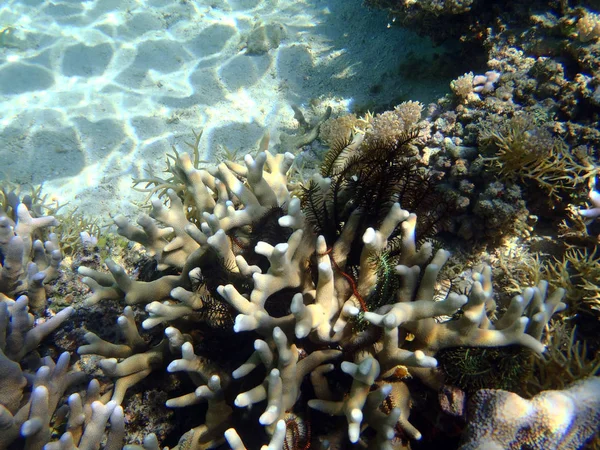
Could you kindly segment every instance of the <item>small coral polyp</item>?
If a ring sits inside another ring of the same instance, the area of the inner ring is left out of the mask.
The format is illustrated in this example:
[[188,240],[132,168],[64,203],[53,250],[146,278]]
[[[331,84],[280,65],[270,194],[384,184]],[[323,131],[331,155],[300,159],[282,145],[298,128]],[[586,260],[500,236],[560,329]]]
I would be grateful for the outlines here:
[[[244,164],[229,162],[205,169],[196,167],[187,154],[180,154],[171,169],[184,193],[169,192],[167,206],[159,199],[153,200],[151,215],[141,215],[137,227],[122,217],[115,218],[120,234],[143,245],[161,268],[176,269],[177,275],[166,275],[149,282],[135,281],[116,263],[107,260],[110,275],[81,267],[84,280],[92,289],[91,304],[108,299],[124,299],[128,305],[144,304],[149,317],[141,323],[144,330],[164,325],[164,340],[151,348],[141,338],[130,306],[117,321],[127,343],[115,345],[90,332],[85,336],[89,344],[79,348],[79,353],[105,356],[100,365],[104,373],[116,381],[111,400],[121,404],[127,389],[157,370],[186,373],[198,387],[193,392],[168,400],[167,407],[179,408],[205,402],[209,405],[203,422],[183,435],[179,447],[193,449],[214,448],[227,440],[232,449],[245,449],[243,442],[256,438],[254,419],[265,429],[265,448],[273,449],[291,446],[300,421],[306,419],[307,411],[347,417],[347,437],[352,444],[361,441],[371,448],[392,449],[396,436],[421,439],[421,432],[409,422],[411,395],[408,385],[394,374],[407,373],[430,383],[437,377],[435,353],[442,349],[460,346],[494,347],[518,344],[542,354],[541,334],[553,314],[564,308],[562,289],[549,294],[545,282],[514,297],[505,313],[497,321],[490,267],[476,271],[467,293],[451,293],[441,300],[436,297],[436,282],[450,252],[441,249],[434,254],[430,243],[418,245],[415,233],[418,218],[394,201],[394,194],[379,200],[381,219],[373,221],[352,197],[357,182],[349,161],[368,157],[360,153],[363,135],[357,135],[347,149],[327,159],[333,176],[314,175],[303,201],[291,195],[287,175],[295,157],[291,153],[273,155],[267,151],[244,158]],[[201,320],[224,333],[245,334],[254,341],[253,349],[232,355],[227,365],[204,355],[192,332]],[[312,202],[311,213],[321,211],[330,218],[339,213],[339,232],[323,236],[305,215],[306,202]],[[375,261],[379,259],[395,266],[384,278]],[[370,311],[371,299],[383,292],[388,294]],[[142,447],[157,448],[156,436],[149,436]],[[221,319],[223,311],[236,317],[231,326]],[[329,382],[337,377],[349,377],[347,385]],[[250,406],[259,416],[244,413]],[[343,203],[344,211],[334,211]]]

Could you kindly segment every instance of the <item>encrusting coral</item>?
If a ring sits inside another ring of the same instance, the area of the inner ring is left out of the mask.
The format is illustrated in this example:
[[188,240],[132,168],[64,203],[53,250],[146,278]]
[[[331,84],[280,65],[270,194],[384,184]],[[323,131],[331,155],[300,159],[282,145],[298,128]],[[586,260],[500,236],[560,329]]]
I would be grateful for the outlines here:
[[553,450],[581,448],[597,431],[600,420],[598,413],[600,406],[600,377],[591,377],[574,383],[567,389],[559,391],[545,391],[529,400],[524,399],[513,393],[505,391],[484,389],[477,392],[474,399],[476,407],[466,432],[465,441],[459,450],[483,450],[518,449]]
[[[542,354],[541,333],[553,314],[563,308],[561,289],[549,294],[545,282],[516,296],[500,319],[493,320],[496,310],[490,270],[487,266],[474,273],[472,284],[464,294],[452,293],[436,301],[436,281],[450,253],[416,241],[417,216],[401,208],[398,189],[379,191],[383,180],[395,174],[409,147],[411,132],[403,132],[392,144],[393,151],[362,152],[364,134],[356,133],[345,146],[327,155],[321,175],[312,176],[303,200],[290,196],[286,175],[295,157],[289,153],[273,155],[267,151],[244,158],[244,165],[229,162],[205,169],[196,168],[188,154],[179,154],[171,168],[183,183],[185,194],[168,191],[168,207],[156,198],[150,215],[141,215],[137,227],[120,217],[114,218],[122,235],[143,245],[161,267],[177,271],[148,282],[132,280],[120,266],[108,260],[109,275],[83,267],[79,269],[94,292],[88,303],[123,298],[128,305],[144,304],[148,317],[141,325],[146,330],[165,325],[165,338],[151,347],[142,340],[130,308],[117,320],[127,343],[115,345],[90,332],[84,337],[88,342],[78,353],[103,355],[100,368],[115,381],[111,400],[121,404],[127,389],[164,366],[170,373],[186,372],[197,387],[195,391],[167,401],[167,407],[185,407],[206,402],[206,417],[181,438],[179,448],[211,448],[226,440],[235,448],[243,448],[243,440],[258,446],[259,436],[246,432],[255,419],[263,426],[272,449],[289,445],[291,424],[308,419],[306,407],[328,414],[346,416],[349,441],[363,441],[372,448],[391,448],[397,435],[419,440],[421,433],[409,422],[411,394],[402,378],[409,374],[432,386],[440,383],[435,352],[463,345],[493,347],[517,344]],[[209,326],[219,328],[209,307],[235,315],[234,325],[223,332],[251,335],[255,349],[242,346],[228,354],[227,362],[203,352],[201,342],[194,340],[194,328],[207,320]],[[349,375],[348,386],[331,384],[341,374]],[[370,183],[357,183],[369,168],[373,170]],[[390,158],[376,168],[369,158]],[[312,388],[307,390],[305,379],[310,379]],[[382,272],[381,263],[391,268]],[[325,431],[313,428],[313,434]]]

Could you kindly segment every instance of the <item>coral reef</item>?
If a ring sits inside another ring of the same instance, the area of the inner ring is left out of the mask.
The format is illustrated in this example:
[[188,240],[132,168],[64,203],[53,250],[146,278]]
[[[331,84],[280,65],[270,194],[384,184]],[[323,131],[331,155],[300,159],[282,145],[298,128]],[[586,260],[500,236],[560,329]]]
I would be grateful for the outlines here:
[[[111,427],[106,448],[121,449],[124,433],[123,409],[113,401],[101,401],[98,383],[94,379],[90,382],[85,394],[73,393],[68,397],[68,403],[61,406],[62,414],[57,408],[67,391],[85,380],[85,372],[69,369],[70,356],[68,352],[62,353],[55,363],[51,357],[34,358],[32,354],[42,340],[67,320],[73,314],[73,307],[66,308],[43,323],[33,326],[33,315],[28,312],[28,297],[21,296],[16,301],[6,298],[0,303],[0,322],[1,326],[0,365],[1,386],[0,397],[0,449],[9,448],[17,440],[26,449],[41,449],[49,442],[51,435],[50,422],[66,424],[67,430],[61,437],[60,443],[50,444],[46,448],[71,448],[75,445],[81,448],[98,448],[104,435],[105,425],[110,421]],[[68,421],[65,421],[65,411],[68,411]],[[56,413],[60,418],[52,420]]]
[[[40,357],[36,351],[42,341],[67,321],[75,310],[69,306],[54,314],[47,310],[45,284],[56,281],[62,259],[58,238],[54,233],[48,233],[46,229],[59,225],[54,216],[43,216],[41,210],[46,207],[38,190],[31,191],[33,195],[22,195],[17,191],[3,187],[0,198],[0,426],[0,448],[4,449],[20,439],[24,449],[41,449],[50,439],[50,422],[66,392],[86,379],[84,371],[69,370],[70,354],[64,351],[55,361],[51,356]],[[101,402],[98,393],[97,382],[91,381],[88,388],[84,406],[79,393],[73,393],[63,408],[70,411],[68,428],[60,447],[78,444],[83,448],[96,445],[103,436],[104,424],[110,419],[113,428],[111,434],[115,450],[123,439],[124,425],[121,408],[114,402]],[[95,428],[86,426],[93,416]],[[40,317],[40,313],[47,313],[49,317]],[[48,238],[44,243],[38,238]],[[36,320],[33,313],[39,314]]]
[[[428,389],[439,389],[451,372],[437,369],[439,357],[448,349],[518,346],[543,354],[542,334],[553,314],[564,308],[562,288],[550,293],[544,281],[514,297],[497,319],[497,294],[493,289],[491,268],[485,265],[474,270],[461,291],[440,290],[441,275],[450,253],[436,250],[426,238],[436,233],[431,221],[401,208],[399,200],[424,213],[432,211],[425,194],[414,199],[423,176],[405,169],[421,160],[413,145],[419,139],[419,104],[414,114],[404,114],[406,126],[382,139],[368,136],[375,127],[367,126],[327,152],[320,171],[304,184],[302,199],[289,194],[287,175],[295,158],[290,153],[273,155],[267,151],[244,158],[244,165],[231,162],[201,169],[188,153],[169,157],[170,183],[162,198],[153,199],[150,215],[141,215],[136,226],[119,216],[114,219],[121,235],[140,244],[156,262],[149,278],[138,273],[137,280],[109,258],[106,262],[109,273],[80,266],[79,270],[94,293],[86,301],[87,307],[105,308],[116,299],[128,304],[116,322],[124,343],[114,343],[102,332],[87,332],[78,352],[83,359],[93,354],[100,369],[113,385],[91,381],[85,392],[71,393],[65,406],[57,409],[65,395],[83,382],[84,372],[68,369],[69,353],[63,353],[55,364],[50,358],[30,360],[40,341],[73,314],[72,307],[34,328],[26,297],[4,301],[2,382],[11,388],[0,393],[6,421],[5,447],[16,441],[46,443],[51,440],[49,430],[67,424],[61,438],[47,448],[98,446],[101,439],[108,439],[107,448],[119,448],[126,436],[123,405],[128,402],[128,392],[143,384],[150,374],[164,371],[177,377],[180,388],[168,388],[167,408],[193,408],[195,420],[181,437],[177,448],[214,448],[227,442],[233,447],[297,448],[299,442],[361,442],[372,448],[394,448],[394,439],[420,440],[423,431],[410,420],[416,396]],[[344,439],[319,419],[322,414],[345,417],[347,431]],[[157,447],[157,436],[145,436],[142,448]],[[140,304],[147,311],[140,331],[137,321]],[[38,371],[30,383],[23,376]],[[55,225],[54,218],[37,222]],[[256,422],[265,430],[256,434]]]
[[[188,373],[196,391],[168,400],[166,406],[178,408],[207,403],[205,419],[183,435],[179,445],[191,448],[211,448],[227,438],[233,446],[259,439],[255,432],[247,434],[256,419],[274,441],[281,442],[280,424],[294,420],[308,420],[307,407],[325,414],[346,416],[349,441],[362,441],[375,448],[389,448],[397,433],[417,440],[422,435],[409,421],[411,392],[402,379],[410,374],[431,385],[439,383],[434,355],[442,349],[465,345],[491,347],[519,344],[541,354],[545,349],[539,340],[550,317],[561,308],[562,289],[548,295],[545,283],[514,298],[505,314],[497,321],[490,320],[496,309],[490,268],[481,268],[465,294],[451,293],[436,302],[436,280],[449,255],[442,249],[433,255],[430,243],[419,246],[414,238],[418,217],[399,207],[396,189],[377,194],[378,186],[397,169],[400,161],[374,164],[381,157],[401,154],[409,148],[410,136],[392,142],[393,153],[373,152],[374,144],[359,132],[343,150],[331,150],[322,166],[322,175],[315,175],[307,185],[303,200],[289,196],[286,174],[294,159],[291,154],[247,156],[243,165],[225,162],[209,170],[194,168],[189,155],[180,154],[171,170],[178,173],[194,201],[193,221],[179,196],[169,190],[169,207],[154,199],[151,215],[139,217],[140,228],[115,217],[121,234],[142,244],[160,265],[178,271],[146,282],[132,280],[119,265],[106,261],[111,274],[79,268],[94,293],[88,304],[121,298],[130,305],[144,304],[148,315],[141,325],[146,331],[164,327],[165,339],[150,346],[141,337],[129,306],[117,322],[127,343],[115,345],[90,332],[78,353],[103,355],[100,366],[115,382],[111,400],[121,403],[127,390],[156,370]],[[227,355],[227,361],[207,352],[194,337],[194,329],[203,325],[222,332],[253,335],[254,349],[241,345]],[[349,377],[347,387],[331,384],[344,373]],[[312,434],[326,440],[325,431],[312,424]],[[245,409],[255,404],[251,418],[243,420]],[[379,409],[384,401],[393,405],[385,412]],[[233,326],[227,324],[227,314],[235,315]],[[453,316],[457,316],[437,323],[436,316]],[[304,387],[310,377],[312,395]],[[366,167],[378,170],[363,174]]]
[[567,324],[560,322],[555,322],[551,329],[547,346],[548,350],[544,359],[535,359],[536,373],[529,381],[529,385],[525,389],[527,395],[536,394],[543,391],[553,389],[564,389],[576,381],[591,377],[600,373],[600,353],[591,351],[587,343],[577,339],[576,327],[569,332]]
[[[0,193],[0,448],[340,448],[355,445],[374,449],[417,448],[416,441],[459,436],[466,424],[462,448],[582,447],[598,428],[599,195],[595,182],[599,174],[598,16],[583,4],[571,7],[566,2],[401,1],[372,0],[368,4],[392,8],[392,15],[433,38],[460,37],[486,54],[487,68],[476,67],[450,84],[451,94],[425,107],[418,102],[405,102],[382,113],[330,118],[330,109],[310,124],[299,108],[293,107],[300,127],[296,136],[283,135],[276,155],[265,135],[257,150],[241,158],[225,149],[216,165],[199,160],[200,133],[188,144],[192,154],[175,151],[167,157],[166,175],[135,179],[135,188],[148,192],[149,209],[141,213],[135,225],[122,215],[114,218],[120,241],[100,235],[97,222],[74,215],[60,226],[38,192],[29,197],[5,188]],[[62,271],[77,269],[92,294],[60,311],[62,301],[57,294],[48,307],[47,293]],[[305,156],[298,150],[319,149],[317,139],[327,147],[318,170],[306,176]],[[264,41],[258,52],[268,51],[282,37],[259,25],[254,31]],[[107,250],[107,241],[128,255],[119,261]],[[436,26],[444,17],[453,16],[448,27]],[[70,253],[71,268],[64,267],[63,253]],[[566,407],[560,416],[548,404]],[[163,424],[156,417],[175,417]]]
[[[145,179],[148,189],[156,195],[149,215],[142,214],[135,226],[122,216],[113,218],[120,235],[140,245],[154,263],[131,276],[112,259],[105,260],[109,272],[79,265],[79,271],[94,293],[85,300],[86,308],[106,308],[116,300],[128,304],[116,322],[124,343],[114,343],[113,331],[88,331],[77,351],[90,373],[94,360],[106,378],[69,397],[67,414],[51,420],[54,428],[67,421],[67,431],[50,448],[101,440],[108,422],[110,448],[117,448],[125,438],[124,409],[131,392],[166,370],[180,387],[167,387],[169,409],[193,408],[195,420],[189,420],[176,448],[214,448],[227,442],[234,448],[265,446],[272,448],[298,447],[298,442],[360,442],[372,448],[394,448],[394,440],[419,440],[424,432],[412,421],[413,405],[427,389],[439,390],[445,383],[462,384],[448,367],[448,351],[488,348],[490,355],[517,347],[544,354],[543,333],[553,315],[564,308],[562,287],[550,293],[546,281],[518,292],[499,314],[490,266],[484,265],[464,274],[460,289],[443,289],[443,273],[450,254],[426,241],[440,231],[445,209],[436,212],[438,178],[426,169],[429,156],[419,148],[428,137],[428,124],[421,121],[421,105],[411,102],[398,106],[393,112],[367,117],[326,153],[320,171],[302,184],[300,199],[291,194],[287,177],[295,157],[289,153],[274,155],[265,150],[239,164],[231,161],[201,168],[197,153],[168,155],[167,179]],[[83,372],[68,370],[68,353],[63,353],[55,367],[50,358],[31,364],[28,359],[43,338],[74,313],[69,307],[54,318],[33,328],[26,297],[13,301],[5,297],[7,344],[17,337],[28,345],[4,348],[3,378],[14,387],[0,397],[9,414],[5,446],[19,439],[48,443],[51,419],[64,394],[82,382]],[[64,383],[54,387],[44,382],[25,383],[23,374],[34,372],[63,374]],[[329,428],[321,415],[345,417],[346,438]],[[147,434],[143,447],[157,447],[159,438]],[[169,429],[159,436],[172,443],[177,430]],[[490,385],[480,377],[466,392]],[[54,218],[41,218],[39,224],[56,225]],[[19,333],[9,323],[29,324]],[[9,230],[17,237],[18,221]],[[256,422],[265,428],[256,434]]]
[[[420,152],[429,156],[428,169],[444,174],[440,186],[448,202],[453,202],[457,208],[448,231],[472,243],[481,244],[498,243],[513,235],[528,237],[538,221],[540,228],[554,229],[554,237],[558,236],[557,227],[568,208],[583,203],[585,188],[598,174],[600,139],[597,126],[600,115],[598,63],[600,56],[596,38],[597,4],[587,1],[574,3],[556,1],[512,2],[468,2],[467,8],[456,8],[453,2],[411,1],[407,2],[367,1],[368,5],[386,8],[397,22],[439,41],[452,37],[468,45],[469,54],[481,55],[484,66],[470,66],[471,71],[451,82],[452,94],[427,107],[423,126],[429,133],[417,146]],[[490,214],[491,207],[502,214]],[[552,255],[560,259],[562,251]]]

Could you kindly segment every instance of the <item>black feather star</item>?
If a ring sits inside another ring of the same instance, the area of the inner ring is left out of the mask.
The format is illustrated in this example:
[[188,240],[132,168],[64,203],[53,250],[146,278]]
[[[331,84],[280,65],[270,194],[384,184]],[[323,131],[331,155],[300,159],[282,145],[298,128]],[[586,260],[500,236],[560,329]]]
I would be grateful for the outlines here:
[[[354,135],[335,142],[325,156],[320,169],[321,177],[329,179],[331,183],[319,183],[313,178],[303,187],[302,206],[308,222],[316,233],[324,236],[329,247],[338,238],[345,223],[352,212],[359,211],[360,218],[352,253],[349,263],[356,263],[362,247],[362,235],[368,227],[378,228],[394,203],[399,202],[403,208],[418,214],[417,234],[418,240],[433,237],[444,225],[450,211],[437,189],[440,176],[419,163],[411,144],[419,137],[420,128],[415,128],[405,133],[392,143],[379,142],[366,146]],[[392,242],[396,235],[391,235]]]

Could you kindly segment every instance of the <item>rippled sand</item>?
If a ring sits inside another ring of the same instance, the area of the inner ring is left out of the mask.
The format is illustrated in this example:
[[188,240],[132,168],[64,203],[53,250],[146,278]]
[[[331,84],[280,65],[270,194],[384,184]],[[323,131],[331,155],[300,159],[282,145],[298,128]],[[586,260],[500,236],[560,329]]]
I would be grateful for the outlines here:
[[[193,139],[192,130],[204,129],[202,157],[210,160],[221,145],[241,153],[254,148],[267,130],[276,146],[280,131],[292,132],[297,126],[290,104],[300,105],[308,116],[320,114],[329,105],[338,113],[357,107],[364,108],[393,103],[406,99],[433,100],[447,88],[446,82],[409,77],[398,69],[402,58],[409,55],[427,59],[436,54],[427,41],[394,27],[388,29],[385,15],[365,9],[359,0],[302,1],[250,0],[179,1],[143,0],[43,1],[3,1],[0,7],[0,142],[0,176],[21,183],[44,183],[44,191],[95,216],[118,213],[135,214],[130,202],[144,197],[131,189],[131,179],[154,169],[158,174],[164,166],[164,156],[173,145],[184,151],[184,142]],[[265,26],[265,43],[253,40],[249,55],[248,36],[260,36],[260,25]]]

